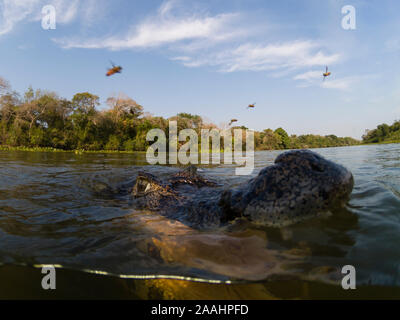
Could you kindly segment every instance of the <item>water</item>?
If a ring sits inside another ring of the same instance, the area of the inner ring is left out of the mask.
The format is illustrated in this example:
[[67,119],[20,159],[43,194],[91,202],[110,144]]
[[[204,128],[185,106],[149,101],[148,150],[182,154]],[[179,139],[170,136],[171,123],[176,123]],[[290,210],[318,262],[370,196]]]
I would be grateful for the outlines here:
[[[162,177],[178,171],[176,166],[147,166],[144,154],[87,154],[31,152],[0,152],[0,265],[0,298],[41,298],[88,297],[97,298],[363,298],[400,298],[400,144],[321,149],[314,150],[327,158],[342,164],[351,170],[355,179],[355,186],[349,203],[346,208],[283,229],[255,227],[245,223],[216,231],[197,231],[153,213],[133,210],[133,200],[129,195],[110,192],[104,192],[105,188],[117,190],[122,183],[132,184],[138,171],[144,169]],[[235,176],[233,165],[201,166],[202,173],[227,187],[234,186],[250,178]],[[40,264],[58,264],[56,293],[50,294],[40,288]],[[341,289],[341,267],[352,264],[357,270],[357,289],[351,292]],[[261,168],[272,164],[279,151],[256,152],[254,176]]]

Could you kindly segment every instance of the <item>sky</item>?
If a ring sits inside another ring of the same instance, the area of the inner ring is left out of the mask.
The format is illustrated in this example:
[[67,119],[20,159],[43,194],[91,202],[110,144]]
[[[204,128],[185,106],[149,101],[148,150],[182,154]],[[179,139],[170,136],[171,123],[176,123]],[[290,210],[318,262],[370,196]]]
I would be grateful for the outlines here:
[[[396,0],[343,1],[339,0],[211,0],[207,1],[173,0],[162,1],[102,0],[0,0],[0,76],[8,81],[15,91],[24,92],[29,86],[56,92],[62,97],[71,99],[76,92],[88,92],[99,95],[102,109],[108,97],[123,91],[155,116],[170,117],[180,112],[198,114],[218,125],[226,124],[233,118],[238,119],[238,124],[256,130],[282,127],[290,134],[331,134],[361,138],[366,129],[372,129],[381,123],[392,123],[400,118],[400,75],[398,71],[400,52],[400,2]],[[44,29],[41,22],[47,13],[41,10],[47,5],[53,5],[56,13],[56,29]],[[349,4],[355,8],[355,29],[344,29],[342,8]],[[104,76],[111,61],[122,66],[122,73],[109,77]],[[322,75],[327,64],[332,74],[324,82]],[[252,103],[257,103],[254,109],[245,108]]]

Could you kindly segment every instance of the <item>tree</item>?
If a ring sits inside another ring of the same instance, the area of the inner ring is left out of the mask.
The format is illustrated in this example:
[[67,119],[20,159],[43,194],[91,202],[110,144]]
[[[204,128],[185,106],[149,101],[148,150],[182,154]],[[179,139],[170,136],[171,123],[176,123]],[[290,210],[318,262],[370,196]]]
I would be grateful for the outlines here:
[[291,148],[290,147],[290,139],[286,131],[282,128],[279,128],[275,130],[275,132],[281,139],[281,143],[280,143],[282,148],[285,149]]
[[1,96],[0,97],[0,119],[8,121],[14,116],[16,112],[16,108],[19,104],[19,99],[18,95],[14,92],[10,93],[8,93]]
[[392,142],[399,141],[400,139],[400,121],[394,121],[394,123],[390,126],[384,123],[377,126],[377,128],[372,130],[366,130],[366,131],[362,138],[364,143],[375,143],[387,141]]
[[74,112],[77,112],[82,113],[87,115],[92,114],[96,111],[95,110],[96,106],[100,105],[99,101],[99,97],[96,95],[91,94],[87,92],[83,92],[85,93],[79,93],[75,94],[72,100],[72,108]]
[[8,91],[9,89],[10,91],[10,86],[8,82],[4,78],[0,77],[0,93],[4,93]]
[[121,120],[120,119],[129,115],[135,118],[140,117],[143,113],[143,107],[134,100],[123,93],[121,93],[116,96],[115,95],[108,98],[106,102],[110,107],[114,116],[115,116],[115,121]]
[[[35,90],[30,86],[22,96],[11,90],[8,83],[0,77],[0,144],[12,146],[32,146],[68,149],[103,150],[115,150],[145,151],[151,143],[146,140],[146,136],[150,129],[158,128],[164,131],[167,138],[169,134],[168,125],[169,120],[177,120],[179,130],[190,128],[200,134],[200,130],[218,128],[216,125],[198,115],[187,113],[180,113],[169,119],[154,116],[148,113],[143,113],[143,107],[133,99],[122,93],[107,98],[107,104],[111,107],[107,110],[98,111],[99,99],[97,95],[86,92],[75,94],[71,100],[60,98],[56,93],[40,90]],[[351,138],[340,138],[333,135],[324,136],[314,135],[289,136],[284,129],[279,128],[274,131],[270,129],[255,133],[255,148],[264,150],[272,149],[321,147],[356,144],[359,142]],[[400,121],[396,121],[391,127],[383,123],[377,129],[369,131],[364,137],[364,141],[371,139],[400,140]],[[221,137],[221,148],[224,144],[223,137]],[[243,126],[235,128],[248,129]],[[245,131],[242,137],[244,142]]]
[[[31,136],[32,128],[35,126],[41,126],[47,128],[48,124],[43,117],[52,104],[57,104],[57,98],[56,94],[52,93],[43,93],[38,90],[35,94],[31,95],[33,91],[31,87],[25,94],[25,101],[18,110],[17,114],[17,118],[21,121],[26,121],[29,125],[29,137]],[[27,100],[27,95],[29,97]]]
[[[24,94],[24,101],[27,103],[31,102],[35,97],[35,93],[31,85]],[[39,93],[38,91],[37,93]]]
[[383,123],[385,124],[378,125],[377,130],[378,141],[382,141],[389,135],[390,131],[390,127],[387,124]]
[[275,149],[279,149],[281,141],[281,137],[271,129],[265,129],[262,133],[261,138],[262,136],[262,149],[271,150]]
[[177,117],[187,119],[189,120],[192,128],[199,128],[202,126],[203,120],[201,116],[197,115],[193,115],[189,113],[179,113],[178,112]]

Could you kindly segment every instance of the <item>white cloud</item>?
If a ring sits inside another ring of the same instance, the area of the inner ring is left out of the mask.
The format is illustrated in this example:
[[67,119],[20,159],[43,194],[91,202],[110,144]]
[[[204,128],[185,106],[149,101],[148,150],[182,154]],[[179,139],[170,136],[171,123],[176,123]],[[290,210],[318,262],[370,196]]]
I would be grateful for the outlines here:
[[322,69],[319,71],[310,71],[294,76],[293,79],[299,81],[298,87],[302,87],[300,88],[315,86],[327,89],[335,89],[339,90],[348,91],[352,90],[360,81],[364,81],[376,78],[378,75],[369,75],[351,76],[340,78],[335,78],[329,77],[324,80],[323,77],[323,72],[326,71]]
[[362,75],[353,76],[349,76],[341,78],[332,79],[328,79],[320,84],[321,87],[329,89],[337,89],[341,90],[350,91],[361,85],[361,86],[365,86],[365,84],[376,80],[381,78],[382,74],[360,74]]
[[162,4],[158,10],[159,16],[165,16],[169,14],[172,10],[175,5],[176,5],[177,1],[175,0],[169,0],[171,1],[166,1],[163,3]]
[[178,57],[174,57],[169,60],[178,61],[190,61],[191,59],[190,57],[186,56],[176,56]]
[[56,22],[62,24],[68,24],[72,22],[80,15],[85,19],[89,19],[100,3],[96,1],[97,7],[95,5],[94,0],[0,0],[0,36],[4,35],[10,32],[15,28],[17,24],[24,22],[39,21],[42,19],[42,8],[46,5],[53,5],[56,10]]
[[295,80],[303,80],[309,82],[313,81],[317,79],[321,79],[322,77],[322,73],[324,72],[318,71],[309,71],[298,75],[292,78]]
[[173,15],[172,11],[175,2],[169,1],[162,4],[159,9],[156,17],[150,17],[138,25],[133,27],[128,34],[96,39],[54,39],[64,48],[89,48],[93,49],[104,48],[115,50],[156,47],[169,44],[185,41],[191,41],[205,39],[208,41],[221,41],[231,36],[231,31],[226,31],[226,28],[240,15],[231,13],[221,14],[213,16],[200,16],[195,14],[180,16]]
[[194,67],[206,65],[218,66],[222,72],[247,71],[262,71],[277,70],[280,72],[288,71],[313,66],[321,66],[338,61],[340,57],[338,54],[324,54],[321,50],[321,46],[314,42],[305,40],[263,45],[251,43],[243,44],[232,50],[227,50],[208,56],[199,58],[195,58],[190,61],[184,61],[184,65],[190,67]]
[[82,5],[80,9],[80,10],[82,17],[82,21],[86,26],[95,24],[97,22],[101,21],[105,16],[108,12],[108,7],[111,3],[107,1],[101,0],[86,0]]
[[67,24],[73,21],[76,17],[78,13],[78,9],[80,2],[80,0],[67,1],[63,0],[54,0],[52,4],[53,4],[56,9],[57,15],[57,23],[66,24]]
[[[251,71],[271,71],[270,75],[275,77],[292,76],[294,71],[315,67],[319,67],[338,62],[342,57],[337,53],[331,53],[319,42],[305,39],[269,43],[265,40],[268,36],[268,31],[265,27],[264,22],[248,25],[248,17],[243,13],[223,13],[212,15],[202,12],[184,10],[179,0],[165,1],[153,15],[149,16],[139,23],[132,25],[127,33],[95,38],[74,38],[52,39],[65,49],[76,48],[117,50],[159,48],[163,48],[168,55],[173,54],[172,60],[180,63],[187,67],[211,66],[222,72]],[[294,80],[302,80],[311,81],[311,78],[316,78],[316,71],[296,76]],[[260,30],[263,30],[261,43]],[[322,76],[318,72],[318,77]]]
[[32,14],[36,6],[39,4],[40,0],[2,0],[0,3],[0,36],[4,35],[12,31],[16,24],[25,19]]
[[355,77],[345,77],[345,78],[329,80],[324,81],[319,85],[323,88],[332,89],[346,90],[350,90],[357,80]]

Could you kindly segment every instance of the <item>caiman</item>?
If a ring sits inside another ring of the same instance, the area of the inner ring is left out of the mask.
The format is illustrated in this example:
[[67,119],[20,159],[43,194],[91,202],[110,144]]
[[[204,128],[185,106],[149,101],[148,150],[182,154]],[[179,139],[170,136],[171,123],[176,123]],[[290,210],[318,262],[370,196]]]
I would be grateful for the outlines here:
[[178,220],[196,229],[213,228],[225,225],[239,218],[246,219],[255,224],[276,227],[286,226],[320,214],[346,204],[352,191],[354,182],[352,173],[344,167],[329,160],[314,152],[307,150],[295,150],[280,154],[275,160],[274,164],[262,169],[257,176],[234,188],[227,189],[213,181],[200,175],[195,166],[191,166],[163,181],[158,179],[150,173],[140,172],[137,177],[132,193],[139,208],[157,212],[166,217]]

